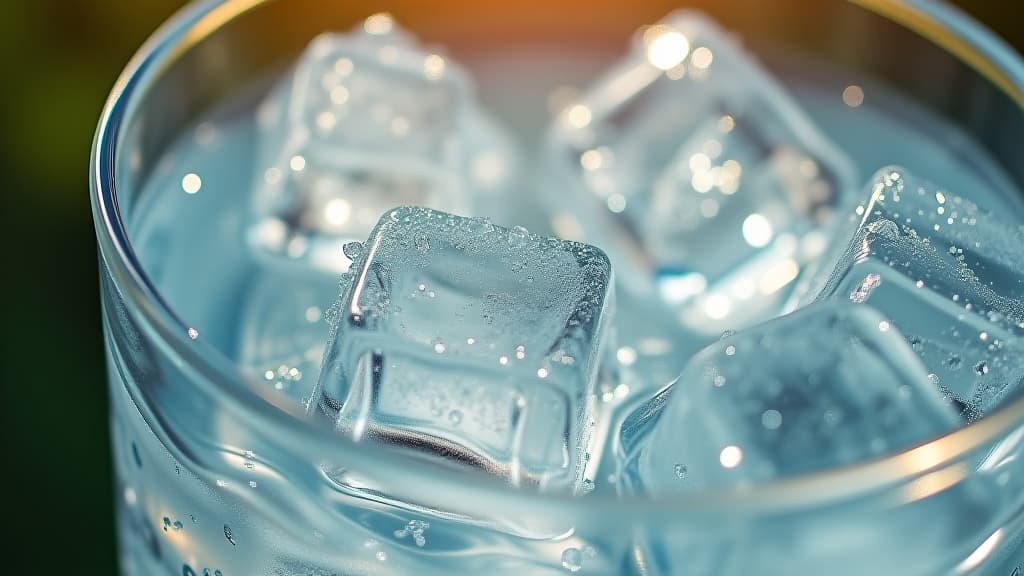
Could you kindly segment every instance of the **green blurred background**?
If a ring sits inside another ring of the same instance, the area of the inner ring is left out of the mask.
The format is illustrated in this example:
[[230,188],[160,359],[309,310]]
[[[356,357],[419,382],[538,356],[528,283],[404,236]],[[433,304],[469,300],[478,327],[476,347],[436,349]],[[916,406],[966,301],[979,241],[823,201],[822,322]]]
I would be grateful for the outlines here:
[[[3,274],[7,305],[0,342],[3,346],[4,479],[7,487],[5,525],[16,534],[14,545],[7,547],[5,572],[45,574],[68,571],[96,574],[115,574],[113,508],[95,247],[88,195],[87,162],[93,130],[103,102],[120,69],[149,33],[184,2],[175,0],[6,0],[0,8],[0,53],[6,84],[0,91],[0,167],[6,249]],[[959,0],[959,4],[1024,52],[1024,22],[1017,2],[1001,0]]]

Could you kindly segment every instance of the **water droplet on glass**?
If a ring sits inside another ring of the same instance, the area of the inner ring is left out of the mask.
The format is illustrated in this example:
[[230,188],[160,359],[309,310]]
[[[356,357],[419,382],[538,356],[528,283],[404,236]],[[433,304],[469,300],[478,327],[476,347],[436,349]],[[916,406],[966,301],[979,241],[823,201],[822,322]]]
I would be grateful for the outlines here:
[[912,336],[907,339],[911,345],[912,349],[916,352],[920,352],[923,346],[922,339],[916,336]]
[[571,573],[575,573],[582,569],[582,554],[580,550],[576,548],[567,548],[562,552],[561,561],[562,566]]
[[461,411],[457,410],[454,410],[450,412],[448,417],[450,422],[454,425],[457,425],[461,423],[463,416]]
[[594,491],[596,486],[593,480],[589,479],[585,479],[582,483],[581,490],[581,495],[586,495]]
[[975,366],[975,372],[979,375],[985,375],[988,373],[989,369],[988,365],[986,361],[979,361]]
[[410,520],[403,529],[395,530],[392,534],[398,539],[403,539],[407,536],[411,536],[414,542],[417,547],[424,547],[427,542],[424,533],[429,526],[429,522],[418,520]]
[[364,248],[363,244],[360,242],[348,242],[343,245],[342,250],[345,256],[351,260],[355,260],[362,255]]
[[233,546],[237,545],[232,529],[226,523],[223,527],[223,532],[225,537]]
[[766,429],[773,430],[777,429],[781,426],[783,418],[781,412],[773,409],[769,409],[764,412],[761,419],[763,425]]
[[678,463],[674,465],[674,473],[677,479],[682,480],[686,478],[688,473],[688,467],[682,464]]

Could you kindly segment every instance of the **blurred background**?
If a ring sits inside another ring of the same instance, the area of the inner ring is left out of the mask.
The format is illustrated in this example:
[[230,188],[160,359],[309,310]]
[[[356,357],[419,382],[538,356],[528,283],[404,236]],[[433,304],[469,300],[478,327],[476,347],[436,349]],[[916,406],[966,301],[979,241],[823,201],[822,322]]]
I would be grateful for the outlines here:
[[[0,90],[0,166],[6,249],[3,263],[6,300],[2,345],[4,398],[3,411],[7,527],[17,534],[3,565],[19,574],[70,571],[97,574],[115,574],[113,507],[96,259],[87,176],[87,163],[92,136],[104,99],[123,65],[154,28],[185,2],[177,0],[9,0],[0,5],[0,51],[7,88]],[[955,3],[997,31],[1020,51],[1024,51],[1024,23],[1019,3],[1005,0],[960,0]]]

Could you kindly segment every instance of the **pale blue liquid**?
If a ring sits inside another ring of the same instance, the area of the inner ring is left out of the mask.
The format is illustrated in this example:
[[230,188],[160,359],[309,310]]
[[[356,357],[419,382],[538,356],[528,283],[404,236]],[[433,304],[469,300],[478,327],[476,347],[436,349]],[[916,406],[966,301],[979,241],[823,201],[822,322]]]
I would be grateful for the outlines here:
[[[178,315],[229,358],[251,362],[243,368],[280,393],[300,403],[318,374],[320,348],[328,336],[321,316],[337,297],[336,278],[269,267],[253,258],[245,239],[252,179],[264,173],[254,162],[254,96],[216,111],[182,133],[146,185],[132,229],[134,246],[148,274]],[[122,507],[123,545],[142,573],[191,574],[248,574],[264,568],[268,558],[290,558],[277,573],[299,573],[306,560],[316,565],[303,549],[236,553],[246,538],[234,511],[218,509],[218,500],[209,496],[210,486],[180,481],[128,402],[115,398],[115,446],[122,483],[134,491]],[[1005,214],[1024,215],[1020,196],[975,143],[954,128],[910,103],[866,84],[864,105],[852,109],[841,100],[842,89],[857,78],[788,78],[787,85],[821,129],[856,161],[862,181],[883,165],[898,164],[969,196],[978,203]],[[673,380],[691,354],[708,343],[667,323],[656,309],[622,295],[617,314],[618,345],[629,352],[623,354],[623,386],[603,391],[610,415],[604,434],[617,427],[625,408]],[[571,56],[528,59],[517,56],[470,63],[486,103],[511,127],[525,151],[535,150],[546,118],[545,97],[552,87],[568,82],[583,83],[600,64],[565,65],[580,62]],[[393,570],[416,565],[422,549],[393,531],[413,515],[395,514],[391,526],[352,522],[353,547]],[[547,233],[547,219],[530,195],[536,171],[526,169],[519,183],[521,193],[502,199],[496,222]],[[524,561],[507,563],[511,574],[528,566],[532,572],[566,573],[559,542],[510,546],[490,543],[494,549]],[[489,541],[486,533],[431,517],[426,549],[481,546]],[[603,558],[600,548],[582,558],[588,573],[620,573],[620,559]],[[604,457],[595,477],[596,490],[614,490],[612,458]],[[422,560],[425,573],[444,568],[444,555]],[[182,185],[187,174],[197,174],[202,186]],[[275,497],[287,497],[288,482],[276,487]],[[525,87],[509,80],[519,76],[534,79]],[[289,479],[300,484],[322,482],[320,478]],[[260,478],[252,491],[271,485]],[[351,510],[353,518],[360,516],[357,500]],[[280,330],[260,329],[269,323]],[[571,567],[578,555],[568,554]],[[538,164],[526,154],[528,166]]]

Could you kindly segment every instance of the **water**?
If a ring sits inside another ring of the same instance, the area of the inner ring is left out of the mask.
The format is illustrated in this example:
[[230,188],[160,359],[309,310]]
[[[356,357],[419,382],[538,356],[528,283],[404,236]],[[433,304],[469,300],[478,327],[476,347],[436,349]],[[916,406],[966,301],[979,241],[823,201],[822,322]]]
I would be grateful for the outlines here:
[[[328,574],[337,572],[399,574],[461,570],[493,572],[496,561],[511,573],[618,573],[636,566],[584,527],[517,525],[512,518],[455,517],[416,501],[415,470],[382,491],[365,489],[347,466],[329,465],[296,473],[276,464],[289,462],[288,454],[263,454],[260,445],[215,420],[204,424],[220,444],[195,447],[203,462],[219,462],[231,473],[212,477],[169,454],[124,394],[115,394],[115,450],[122,489],[122,547],[139,574],[225,573]],[[258,86],[186,128],[148,180],[131,234],[143,266],[166,298],[202,341],[219,349],[283,402],[314,407],[337,418],[338,399],[349,390],[339,378],[317,386],[324,351],[350,340],[344,333],[331,336],[330,309],[340,293],[337,272],[360,254],[356,246],[340,252],[340,244],[369,237],[368,222],[348,230],[296,225],[310,220],[283,218],[286,242],[273,246],[254,242],[252,223],[290,211],[252,203],[250,192],[262,190],[273,155],[256,144],[273,124],[259,125],[257,109],[269,87]],[[803,62],[767,62],[792,94],[797,106],[850,158],[860,178],[894,162],[954,190],[970,190],[970,199],[1015,223],[1023,213],[1017,197],[980,150],[954,128],[878,86]],[[466,132],[459,168],[445,168],[446,178],[481,182],[464,201],[454,198],[450,204],[504,226],[526,225],[533,233],[577,237],[586,231],[572,212],[544,210],[531,194],[544,181],[540,170],[514,170],[517,162],[536,167],[550,91],[566,82],[584,86],[602,64],[585,55],[570,52],[511,58],[498,54],[476,54],[462,59],[485,105],[493,105],[520,148],[514,153],[486,112],[473,113],[477,127]],[[612,383],[573,372],[556,386],[594,393],[566,404],[595,417],[592,438],[607,439],[635,405],[674,381],[690,356],[719,337],[682,319],[677,308],[625,287],[639,276],[621,277],[607,364],[617,375]],[[785,524],[753,554],[740,555],[723,543],[756,526],[735,527],[723,522],[701,535],[680,524],[676,532],[642,536],[651,564],[671,572],[671,558],[659,551],[659,542],[684,542],[706,553],[693,557],[689,568],[725,573],[763,566],[837,570],[815,562],[837,547],[834,537],[803,542],[799,555],[780,559]],[[425,405],[413,398],[413,419],[383,423],[419,434],[439,433],[493,462],[511,461],[499,450],[508,437],[481,428],[480,402]],[[567,460],[555,469],[570,471],[538,484],[585,494],[618,490],[613,443],[595,443],[588,454],[571,436],[557,448]],[[921,526],[920,517],[894,516],[890,532],[872,531],[873,521],[853,512],[842,536],[872,549],[911,531],[920,537],[905,546],[900,560],[929,554],[946,538],[970,534],[970,521]],[[436,357],[451,357],[471,347],[465,323],[432,321],[441,314],[424,311],[414,328],[416,369],[427,383],[438,372]],[[644,444],[672,396],[668,388],[636,415],[648,424],[622,433],[622,443]],[[966,507],[981,509],[989,503],[975,494],[949,490],[928,503],[932,519]],[[554,331],[543,323],[527,334],[508,334],[508,363],[533,361],[533,338]],[[964,356],[944,373],[930,372],[948,392],[959,373],[998,374],[996,366]],[[674,490],[705,478],[698,462],[672,460],[663,479]],[[792,420],[788,409],[767,406],[747,423],[756,430],[784,431]],[[417,302],[446,297],[436,282],[407,278],[396,289]],[[870,306],[889,283],[861,283],[848,290]],[[903,354],[917,352],[912,334],[902,340],[896,320],[887,340]],[[406,330],[391,326],[383,343],[406,350]],[[750,257],[750,243],[724,254],[732,264]],[[190,410],[180,387],[169,386],[160,392]],[[853,84],[866,95],[863,102],[843,101],[842,93]],[[409,395],[397,394],[392,405],[403,413],[410,409]],[[551,452],[538,438],[540,469],[546,469]],[[333,246],[326,261],[311,256],[314,245]],[[401,50],[416,50],[410,40],[389,30]],[[480,281],[506,282],[499,266]],[[267,527],[297,514],[303,519],[280,529]],[[482,466],[508,478],[530,478],[491,466]],[[287,250],[294,238],[305,238],[305,250]],[[509,405],[501,398],[483,402],[496,410]],[[317,213],[317,198],[299,203]],[[278,152],[290,168],[294,151]],[[605,341],[597,329],[587,342]],[[509,83],[516,76],[532,78],[528,83]],[[713,455],[734,463],[738,454]],[[448,380],[442,386],[474,390]],[[353,434],[344,418],[339,433]],[[302,154],[309,171],[317,163]],[[625,271],[642,263],[625,261]],[[408,250],[421,249],[414,237]]]

